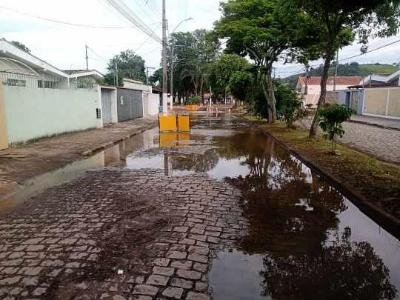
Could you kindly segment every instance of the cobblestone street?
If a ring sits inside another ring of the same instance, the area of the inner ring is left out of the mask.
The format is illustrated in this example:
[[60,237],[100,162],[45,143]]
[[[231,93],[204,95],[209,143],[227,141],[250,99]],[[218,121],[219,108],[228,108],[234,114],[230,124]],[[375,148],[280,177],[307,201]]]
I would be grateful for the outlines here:
[[87,176],[67,185],[52,189],[34,199],[26,206],[0,219],[0,235],[2,242],[0,248],[0,297],[7,299],[149,299],[153,298],[192,299],[208,299],[207,275],[211,250],[227,246],[247,224],[240,219],[240,211],[237,206],[238,192],[225,183],[216,182],[205,176],[193,175],[182,177],[164,177],[162,173],[155,171],[129,171],[111,169],[103,171],[90,172]]

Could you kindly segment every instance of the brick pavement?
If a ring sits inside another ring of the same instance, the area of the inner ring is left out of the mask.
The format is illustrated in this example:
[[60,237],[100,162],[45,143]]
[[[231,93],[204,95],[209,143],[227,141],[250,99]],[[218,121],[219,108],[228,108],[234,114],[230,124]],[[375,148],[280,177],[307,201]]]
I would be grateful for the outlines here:
[[113,169],[107,169],[100,171],[91,171],[84,177],[71,183],[51,189],[8,214],[0,217],[0,299],[144,299],[209,299],[207,275],[210,261],[216,250],[227,247],[237,239],[240,233],[245,231],[247,224],[241,215],[239,204],[239,192],[227,183],[215,181],[205,175],[199,174],[181,177],[166,177],[154,170],[141,170],[137,171]]
[[[400,164],[400,131],[396,130],[381,128],[374,126],[350,122],[345,122],[343,126],[346,134],[338,140],[342,143],[386,161]],[[299,122],[303,128],[309,128],[312,119],[305,119]]]

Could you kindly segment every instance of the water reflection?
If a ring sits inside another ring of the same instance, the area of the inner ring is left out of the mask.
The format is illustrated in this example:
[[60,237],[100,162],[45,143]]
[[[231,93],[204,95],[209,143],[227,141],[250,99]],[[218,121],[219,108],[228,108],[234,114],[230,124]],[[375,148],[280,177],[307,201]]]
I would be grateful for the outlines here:
[[394,299],[396,295],[396,288],[390,283],[389,270],[380,258],[376,255],[372,246],[367,242],[350,242],[350,227],[341,236],[337,235],[335,240],[322,247],[319,252],[296,255],[290,255],[284,256],[273,253],[266,255],[263,260],[264,268],[262,272],[264,289],[263,294],[270,296],[274,299]]
[[[245,297],[230,293],[231,299],[254,299],[262,297],[278,299],[394,299],[398,295],[389,275],[394,274],[398,286],[398,258],[389,268],[368,241],[358,241],[352,238],[351,227],[340,228],[341,216],[348,208],[348,200],[337,190],[331,186],[267,136],[256,130],[250,130],[227,138],[216,137],[219,156],[228,159],[242,157],[241,165],[246,165],[250,171],[244,176],[226,176],[226,180],[242,191],[241,207],[249,224],[247,234],[237,242],[235,256],[239,265],[253,257],[257,258],[262,257],[263,264],[257,271],[252,264],[236,275],[230,256],[224,252],[219,254],[215,264],[210,273],[211,285],[216,299],[227,299],[224,287],[248,272],[249,277],[259,276],[262,292],[241,281],[240,288],[248,292]],[[391,241],[380,239],[385,243],[385,247],[391,247]],[[222,276],[221,270],[230,275]],[[354,228],[359,232],[363,228]]]

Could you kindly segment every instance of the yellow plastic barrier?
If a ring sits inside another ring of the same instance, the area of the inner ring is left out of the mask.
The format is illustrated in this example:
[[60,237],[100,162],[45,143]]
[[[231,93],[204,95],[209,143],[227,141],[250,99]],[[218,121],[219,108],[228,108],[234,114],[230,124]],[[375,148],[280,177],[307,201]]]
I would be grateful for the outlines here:
[[190,119],[189,115],[179,115],[178,118],[178,131],[181,132],[189,132],[190,130]]
[[164,148],[168,148],[175,147],[177,144],[178,139],[178,135],[175,133],[160,133],[159,138],[159,143],[160,147]]
[[185,105],[186,110],[191,111],[197,111],[199,109],[199,105]]
[[177,131],[177,125],[176,116],[174,115],[159,115],[159,127],[160,131]]

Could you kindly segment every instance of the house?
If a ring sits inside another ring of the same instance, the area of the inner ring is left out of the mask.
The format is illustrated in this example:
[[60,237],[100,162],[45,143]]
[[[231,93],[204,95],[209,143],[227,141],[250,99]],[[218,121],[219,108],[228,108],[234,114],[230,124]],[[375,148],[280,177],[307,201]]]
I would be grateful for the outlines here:
[[[5,144],[11,144],[25,142],[30,140],[62,133],[102,127],[103,123],[101,113],[101,87],[82,84],[95,80],[98,75],[96,72],[89,73],[68,73],[31,54],[20,49],[4,39],[0,39],[0,119],[3,149]],[[4,136],[8,136],[5,142]]]
[[160,107],[160,95],[154,89],[151,85],[147,85],[142,82],[126,78],[123,78],[123,88],[138,91],[141,95],[143,112],[142,116],[153,116],[158,115]]
[[400,86],[400,70],[398,71],[397,71],[392,74],[388,75],[372,74],[362,79],[362,80],[359,84],[360,86],[367,87],[373,87],[396,86]]
[[[317,105],[321,90],[320,84],[321,84],[321,76],[310,76],[308,77],[300,76],[296,85],[296,89],[303,97],[304,105],[309,105],[313,107]],[[348,86],[358,85],[363,78],[359,76],[338,76],[336,77],[328,77],[327,86],[327,91],[335,91],[346,90]]]

